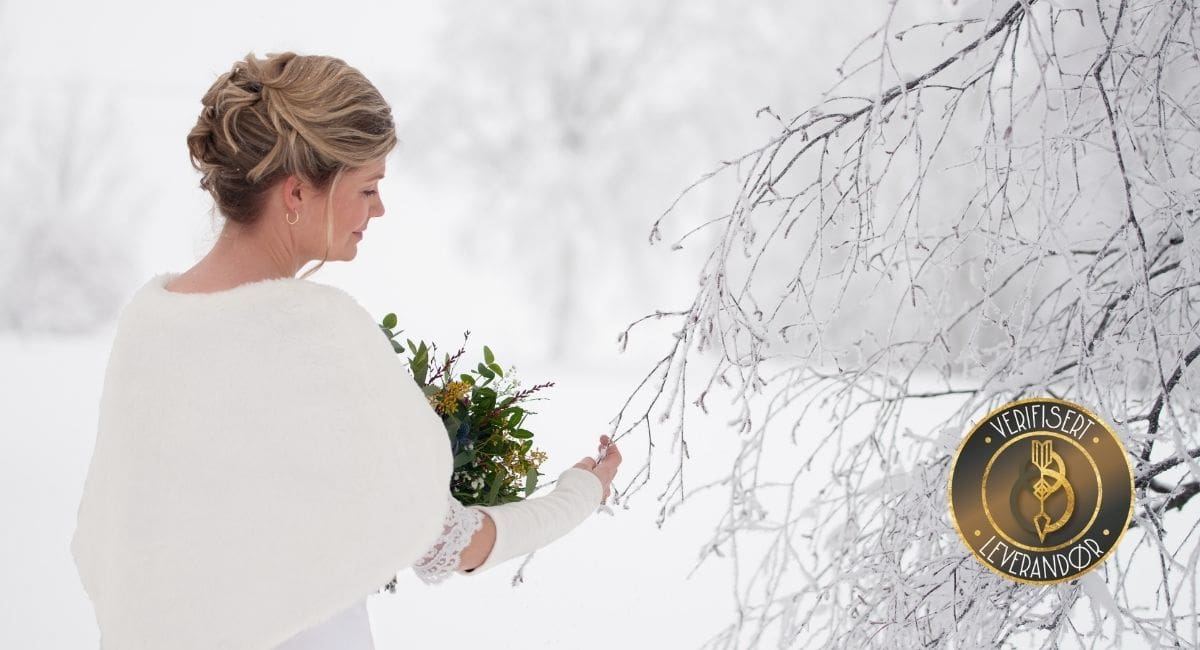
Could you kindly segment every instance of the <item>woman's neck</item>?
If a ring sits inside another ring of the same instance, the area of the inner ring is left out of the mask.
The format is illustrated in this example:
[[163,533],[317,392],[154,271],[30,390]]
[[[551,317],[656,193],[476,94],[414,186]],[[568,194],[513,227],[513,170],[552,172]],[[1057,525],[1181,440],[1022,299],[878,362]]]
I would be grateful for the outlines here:
[[269,231],[261,232],[228,222],[211,250],[194,266],[172,282],[172,289],[182,289],[192,291],[211,291],[231,288],[249,282],[295,276],[302,264],[297,262],[297,257],[291,250],[292,242],[286,240],[278,234]]

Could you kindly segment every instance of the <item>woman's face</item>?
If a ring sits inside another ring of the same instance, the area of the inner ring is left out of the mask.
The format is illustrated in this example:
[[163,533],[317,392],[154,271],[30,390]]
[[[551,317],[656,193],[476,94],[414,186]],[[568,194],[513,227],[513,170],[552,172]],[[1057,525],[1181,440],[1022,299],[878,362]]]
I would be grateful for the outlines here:
[[[333,227],[332,240],[327,259],[349,261],[356,257],[358,244],[364,237],[370,219],[384,215],[385,210],[379,191],[379,181],[385,174],[386,158],[379,158],[359,168],[345,170],[333,191],[332,220]],[[308,220],[314,226],[312,234],[317,259],[323,258],[327,236],[324,218]],[[323,215],[328,194],[324,193],[315,197],[320,211],[313,216]]]

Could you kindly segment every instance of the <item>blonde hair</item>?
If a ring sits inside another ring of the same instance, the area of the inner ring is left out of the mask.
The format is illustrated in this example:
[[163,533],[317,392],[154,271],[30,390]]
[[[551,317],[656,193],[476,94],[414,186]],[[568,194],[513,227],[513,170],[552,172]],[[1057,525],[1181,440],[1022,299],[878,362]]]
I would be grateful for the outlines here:
[[388,154],[397,142],[391,109],[375,86],[359,71],[338,58],[282,52],[258,58],[252,53],[233,64],[231,70],[219,76],[202,98],[202,111],[186,139],[192,164],[201,174],[200,187],[212,195],[215,206],[225,218],[243,224],[252,224],[261,213],[268,189],[287,175],[294,175],[329,193],[326,205],[327,237],[325,259],[301,277],[306,277],[325,264],[332,241],[332,195],[344,170],[356,168]]

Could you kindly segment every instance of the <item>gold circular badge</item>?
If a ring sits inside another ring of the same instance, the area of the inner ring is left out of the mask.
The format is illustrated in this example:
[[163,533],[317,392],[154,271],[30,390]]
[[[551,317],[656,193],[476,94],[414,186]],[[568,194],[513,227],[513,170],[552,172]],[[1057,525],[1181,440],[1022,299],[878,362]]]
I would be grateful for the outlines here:
[[1008,403],[988,414],[973,428],[959,446],[951,464],[949,480],[950,515],[960,538],[982,564],[1006,578],[1029,584],[1051,584],[1073,579],[1097,567],[1120,542],[1132,517],[1134,502],[1132,469],[1123,445],[1110,427],[1089,410],[1077,404],[1053,398],[1031,398]]

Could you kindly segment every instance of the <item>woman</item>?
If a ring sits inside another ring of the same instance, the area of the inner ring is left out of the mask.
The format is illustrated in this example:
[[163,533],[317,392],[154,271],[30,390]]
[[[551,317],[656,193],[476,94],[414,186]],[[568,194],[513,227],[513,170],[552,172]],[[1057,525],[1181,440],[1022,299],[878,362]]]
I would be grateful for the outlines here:
[[[377,186],[396,138],[389,105],[359,71],[337,58],[279,53],[260,59],[250,54],[218,78],[202,99],[203,109],[187,140],[193,165],[226,222],[218,241],[206,256],[187,272],[158,274],[137,291],[120,315],[102,393],[97,437],[71,546],[84,585],[94,604],[104,649],[363,650],[373,648],[364,600],[407,566],[428,584],[454,573],[470,576],[541,547],[577,526],[605,501],[622,456],[606,435],[600,437],[600,462],[588,457],[562,472],[550,493],[517,503],[464,507],[448,493],[453,461],[443,426],[369,314],[345,291],[305,279],[328,260],[352,261],[371,219],[385,214]],[[321,262],[298,278],[299,269],[313,259]]]

